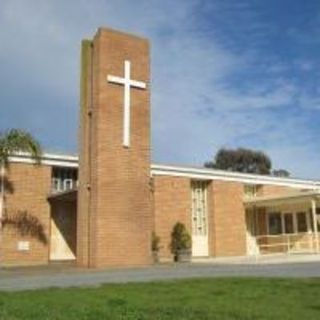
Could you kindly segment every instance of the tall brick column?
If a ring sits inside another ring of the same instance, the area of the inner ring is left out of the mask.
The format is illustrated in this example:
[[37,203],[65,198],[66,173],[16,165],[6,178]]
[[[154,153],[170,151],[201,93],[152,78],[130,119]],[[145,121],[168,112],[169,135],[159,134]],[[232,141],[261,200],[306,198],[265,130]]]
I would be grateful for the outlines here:
[[[151,263],[150,241],[151,235],[152,212],[150,188],[150,129],[149,44],[146,39],[112,30],[101,28],[97,32],[93,40],[83,40],[82,47],[81,97],[80,128],[80,159],[78,201],[77,250],[78,265],[92,267],[144,265]],[[130,88],[130,147],[123,146],[124,114],[124,86],[107,81],[107,75],[113,75],[124,78],[124,61],[130,61],[131,67],[131,73],[130,78],[146,83],[146,89]]]

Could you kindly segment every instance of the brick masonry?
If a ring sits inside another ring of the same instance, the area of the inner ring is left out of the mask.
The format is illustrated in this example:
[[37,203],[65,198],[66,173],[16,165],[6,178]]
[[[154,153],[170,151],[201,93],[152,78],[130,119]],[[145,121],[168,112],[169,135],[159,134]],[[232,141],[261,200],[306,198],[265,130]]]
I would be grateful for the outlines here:
[[[207,191],[208,199],[207,209],[209,230],[209,256],[240,256],[246,254],[246,238],[245,211],[242,200],[243,194],[243,184],[239,183],[219,181],[212,181],[208,183]],[[178,177],[164,176],[154,176],[154,212],[155,216],[154,220],[155,230],[157,234],[161,239],[160,257],[163,261],[173,259],[169,249],[170,245],[170,234],[175,223],[179,221],[185,224],[191,235],[191,179]]]
[[171,232],[173,227],[176,222],[181,222],[185,224],[189,232],[191,233],[191,194],[190,179],[186,178],[176,178],[168,176],[156,176],[153,178],[154,192],[154,226],[156,234],[160,237],[161,241],[160,246],[161,246],[160,255],[160,259],[165,260],[172,259],[170,248]]
[[[78,239],[79,265],[92,267],[142,265],[151,263],[150,243],[151,239],[152,212],[150,186],[150,103],[149,80],[150,73],[149,50],[149,42],[145,39],[107,29],[99,29],[92,42],[83,42],[82,69],[82,89],[86,90],[81,103],[82,108],[81,113],[82,124],[80,129],[81,141],[80,154],[78,232]],[[123,108],[124,86],[106,82],[107,75],[124,76],[124,60],[131,60],[131,78],[142,81],[147,83],[147,90],[131,89],[131,146],[127,148],[122,146],[123,128]]]
[[242,183],[219,181],[213,181],[211,188],[211,200],[210,215],[212,218],[210,228],[212,234],[210,238],[211,242],[211,256],[241,256],[246,254],[246,233],[245,210],[243,203],[244,188]]
[[[48,263],[49,253],[50,223],[50,206],[47,197],[50,191],[51,179],[51,166],[11,163],[8,169],[6,177],[7,183],[5,198],[6,215],[8,219],[5,218],[2,238],[0,243],[1,247],[0,256],[0,264],[5,265],[17,265],[44,264]],[[26,212],[31,220],[35,221],[41,225],[46,241],[36,235],[32,236],[27,232],[23,232],[27,226],[19,225],[20,217],[19,212]],[[29,242],[29,250],[25,251],[18,250],[18,242]]]
[[[47,242],[45,243],[38,238],[29,234],[22,235],[17,228],[5,222],[1,245],[0,265],[18,265],[47,264],[49,260],[50,236],[50,219],[56,207],[54,203],[49,203],[47,198],[50,193],[51,167],[46,165],[35,165],[20,163],[11,163],[10,168],[7,172],[7,179],[10,183],[6,193],[6,210],[9,218],[14,218],[17,212],[25,211],[42,225]],[[209,255],[213,257],[228,256],[238,256],[246,254],[246,230],[245,211],[243,205],[244,185],[239,182],[216,181],[209,181],[207,189],[208,201],[209,247]],[[191,179],[187,178],[168,176],[154,176],[150,185],[149,178],[143,181],[147,185],[146,196],[152,198],[151,204],[154,215],[143,216],[147,221],[149,230],[155,230],[161,239],[161,247],[160,256],[162,261],[173,260],[169,248],[171,232],[174,224],[179,221],[185,224],[191,235]],[[133,203],[132,211],[126,194],[121,192],[122,185],[118,185],[117,194],[124,199],[125,206],[116,207],[116,201],[111,203],[116,209],[118,219],[101,219],[99,223],[104,226],[100,233],[105,232],[107,238],[100,240],[102,244],[106,241],[122,243],[123,248],[128,248],[127,236],[139,236],[135,243],[148,260],[150,252],[150,240],[141,238],[140,234],[147,229],[142,229],[141,218],[134,215],[141,212],[137,209],[138,204]],[[265,185],[259,189],[259,195],[276,195],[280,193],[289,193],[297,190],[293,188]],[[127,251],[122,257],[122,261],[117,260],[113,265],[124,266],[137,264],[147,264],[151,261],[132,260]],[[258,234],[266,234],[266,218],[264,209],[259,209]],[[82,265],[80,248],[84,242],[78,228],[77,246],[72,244],[73,250],[77,252],[78,263]],[[29,242],[31,248],[27,251],[18,251],[18,245],[19,241]],[[133,215],[133,217],[118,214],[122,208],[127,208],[128,215]],[[60,202],[59,205],[71,206],[70,212],[76,208],[72,204]],[[73,236],[68,242],[76,241],[75,230],[72,230]],[[99,248],[95,248],[96,242],[90,246],[99,253]],[[78,221],[81,217],[81,212],[78,211]],[[93,267],[98,267],[102,265],[89,264]],[[83,222],[85,228],[90,227]],[[145,246],[142,251],[141,243]],[[137,199],[128,198],[133,201]],[[151,192],[149,188],[152,184]]]

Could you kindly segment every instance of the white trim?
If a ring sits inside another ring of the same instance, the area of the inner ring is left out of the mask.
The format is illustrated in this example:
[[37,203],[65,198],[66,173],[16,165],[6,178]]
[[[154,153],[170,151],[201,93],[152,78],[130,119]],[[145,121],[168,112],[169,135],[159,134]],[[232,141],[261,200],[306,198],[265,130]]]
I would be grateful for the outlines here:
[[[78,166],[78,156],[64,155],[60,155],[54,154],[44,153],[41,158],[41,165],[55,166],[68,167],[77,168]],[[18,153],[13,156],[9,157],[9,161],[11,162],[18,163],[24,163],[33,164],[36,162],[35,161],[29,154],[25,153]]]
[[173,166],[159,165],[151,165],[151,176],[163,176],[165,175],[169,176],[182,177],[194,178],[194,179],[230,181],[246,183],[260,184],[267,185],[265,184],[284,186],[299,188],[316,190],[316,189],[320,190],[320,181],[302,179],[284,178],[250,174],[233,172],[218,170],[211,169],[193,168]]
[[[251,184],[256,184],[285,186],[304,189],[315,190],[320,190],[320,181],[303,179],[287,178],[275,177],[251,174],[232,172],[220,170],[175,166],[151,164],[151,176],[163,176],[184,177],[202,180],[215,180],[239,182]],[[42,157],[41,163],[45,165],[68,167],[78,168],[78,156],[44,153]],[[27,153],[19,153],[9,158],[10,162],[27,163],[34,163],[34,161]]]
[[[305,233],[312,234],[312,232],[310,220],[310,215],[307,209],[308,208],[304,209],[299,208],[293,211],[281,210],[280,208],[278,211],[274,210],[267,210],[265,217],[266,216],[267,235],[289,235],[294,234]],[[281,233],[277,234],[270,234],[269,216],[272,214],[280,214],[281,222]],[[298,220],[297,215],[302,212],[305,216],[306,220],[307,231],[303,231],[299,232],[298,227]],[[286,214],[291,215],[293,220],[293,233],[286,233],[285,230],[285,221],[284,217]]]
[[307,202],[312,199],[319,199],[320,195],[320,189],[301,192],[301,191],[293,193],[291,192],[283,195],[277,196],[269,195],[265,196],[253,197],[250,198],[246,197],[243,199],[245,206],[250,207],[250,206],[263,207],[270,207],[283,205],[287,205],[290,203],[303,203]]
[[123,147],[130,147],[130,108],[131,100],[130,102],[131,96],[131,87],[133,88],[146,89],[146,83],[139,81],[131,79],[131,62],[128,60],[124,60],[124,78],[119,77],[111,75],[107,75],[107,81],[111,83],[120,84],[124,86],[124,100],[123,123]]
[[[208,185],[205,181],[201,180],[202,181],[191,181],[191,215],[192,237],[192,257],[205,257],[209,256],[209,219],[208,210],[207,195]],[[202,228],[200,235],[198,228],[200,224]],[[201,214],[199,218],[198,211],[201,207]],[[200,191],[198,194],[198,188]]]

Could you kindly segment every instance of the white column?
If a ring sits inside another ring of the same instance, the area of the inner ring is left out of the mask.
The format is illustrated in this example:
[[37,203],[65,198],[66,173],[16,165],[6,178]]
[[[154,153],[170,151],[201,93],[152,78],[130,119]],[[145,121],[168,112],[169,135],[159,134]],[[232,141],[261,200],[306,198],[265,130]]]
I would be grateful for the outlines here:
[[311,202],[312,215],[313,219],[314,232],[316,244],[316,252],[319,253],[319,244],[318,227],[317,221],[316,206],[316,200],[314,199],[312,199]]

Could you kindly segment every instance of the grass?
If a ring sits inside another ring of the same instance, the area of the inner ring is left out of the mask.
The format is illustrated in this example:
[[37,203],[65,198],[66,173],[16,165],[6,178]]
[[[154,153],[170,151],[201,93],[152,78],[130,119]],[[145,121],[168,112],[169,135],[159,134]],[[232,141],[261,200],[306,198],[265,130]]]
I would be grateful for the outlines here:
[[102,319],[122,320],[126,319],[135,320],[162,320],[173,319],[195,320],[216,319],[220,320],[231,319],[251,320],[264,319],[309,319],[320,319],[320,279],[248,279],[227,278],[229,279],[204,279],[151,283],[106,285],[96,288],[85,288],[51,289],[10,293],[0,293],[0,319],[10,320],[17,319],[44,320],[48,319],[63,320]]

